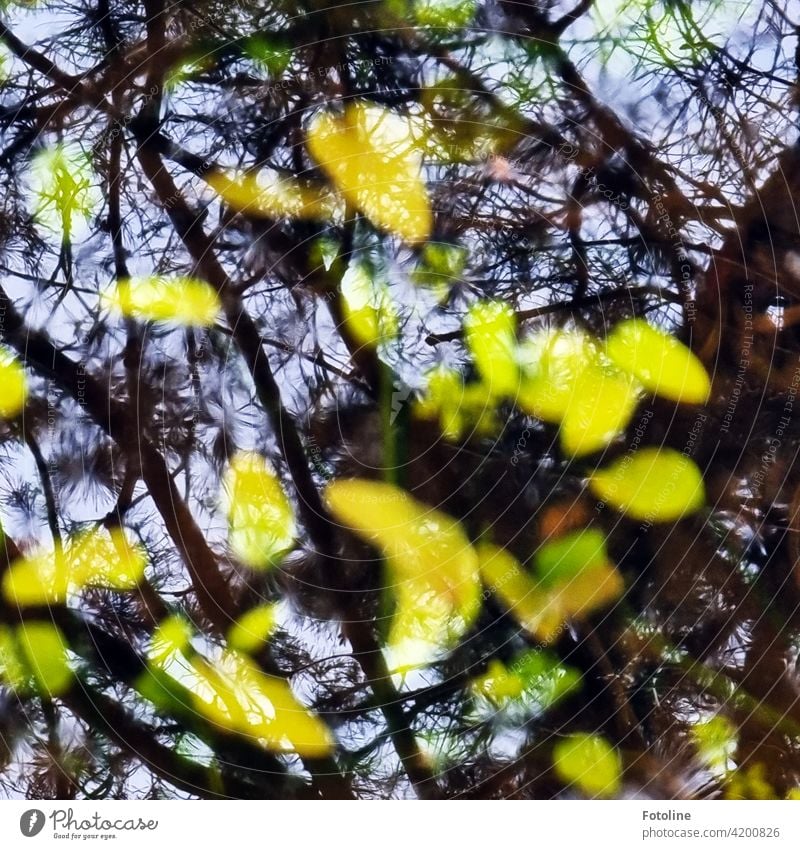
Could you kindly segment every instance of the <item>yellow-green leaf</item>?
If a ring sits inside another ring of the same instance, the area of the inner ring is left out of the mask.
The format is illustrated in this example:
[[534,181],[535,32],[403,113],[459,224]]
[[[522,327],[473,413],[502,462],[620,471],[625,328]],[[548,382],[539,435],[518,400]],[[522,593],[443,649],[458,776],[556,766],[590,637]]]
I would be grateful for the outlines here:
[[709,398],[711,386],[709,377],[701,362],[686,346],[669,334],[651,326],[646,320],[634,318],[619,323],[608,336],[606,349],[608,357],[620,368],[635,376],[648,390],[675,401],[698,404],[705,403]]
[[62,694],[70,687],[72,674],[67,657],[67,645],[60,630],[50,622],[26,622],[17,628],[17,641],[26,660],[38,693],[52,697]]
[[4,349],[0,349],[0,418],[11,419],[17,416],[23,409],[27,396],[27,385],[24,368],[16,358]]
[[274,604],[267,604],[254,607],[246,612],[236,620],[229,630],[227,640],[228,646],[232,649],[251,654],[259,650],[269,638],[275,628],[276,622],[276,612]]
[[170,93],[175,92],[182,84],[190,81],[213,68],[214,64],[213,56],[209,54],[198,53],[193,56],[189,56],[168,68],[164,76],[164,90]]
[[380,550],[386,559],[388,584],[395,596],[396,608],[387,642],[388,661],[394,672],[431,662],[456,643],[475,619],[480,605],[480,587],[477,555],[459,522],[442,512],[417,501],[401,488],[385,483],[354,479],[335,481],[328,485],[325,496],[330,510],[339,521]]
[[695,724],[691,727],[691,734],[694,739],[699,758],[706,766],[716,774],[721,776],[726,774],[732,766],[737,746],[737,730],[733,723],[722,715],[711,717],[708,721]]
[[254,568],[270,567],[295,544],[296,528],[294,512],[277,476],[266,459],[255,452],[241,452],[233,457],[223,483],[229,526],[229,541],[234,554],[245,563]]
[[504,301],[491,300],[477,302],[470,309],[464,321],[464,326],[467,346],[475,362],[477,369],[490,392],[495,395],[515,396],[519,385],[519,377],[516,359],[517,346],[516,333],[516,318],[510,307]]
[[[182,712],[187,706],[224,731],[238,734],[271,751],[293,753],[314,758],[330,754],[334,744],[333,736],[323,721],[298,702],[286,680],[264,673],[247,654],[229,647],[210,660],[195,651],[191,644],[193,633],[189,622],[175,614],[161,621],[152,639],[148,651],[149,667],[137,680],[135,685],[141,694],[162,710]],[[264,638],[263,606],[252,611],[249,624],[240,619],[232,629],[253,646],[256,628]]]
[[553,754],[555,770],[561,780],[576,787],[585,795],[591,797],[613,797],[619,793],[621,786],[622,763],[619,753],[602,736],[584,733],[572,734],[556,743]]
[[17,692],[24,692],[28,687],[29,677],[25,662],[21,655],[17,642],[14,629],[0,624],[0,680]]
[[209,326],[217,321],[221,308],[220,298],[213,288],[204,281],[188,277],[170,277],[152,276],[120,281],[107,296],[108,303],[129,317],[153,321],[164,321],[193,326]]
[[295,178],[284,177],[273,171],[264,170],[257,173],[228,173],[224,171],[212,171],[206,177],[206,182],[232,209],[254,217],[328,220],[341,214],[342,204],[330,190]]
[[471,689],[480,710],[483,701],[495,711],[505,710],[510,718],[518,717],[521,721],[533,714],[543,712],[580,686],[581,677],[578,672],[563,665],[557,658],[541,648],[537,648],[520,653],[507,665],[495,657],[490,662],[486,672],[471,683]]
[[421,176],[422,158],[411,122],[380,106],[362,101],[347,104],[342,116],[330,111],[320,112],[309,126],[307,137],[309,151],[345,197],[377,226],[388,231],[413,244],[426,241],[432,230],[433,218],[427,188]]
[[563,451],[570,456],[582,456],[602,449],[623,432],[635,410],[639,397],[640,387],[631,377],[615,369],[591,364],[581,371],[576,380],[563,419],[560,432],[560,440]]
[[596,470],[589,479],[589,487],[596,497],[636,519],[652,522],[666,522],[678,520],[684,515],[698,511],[705,505],[705,489],[700,471],[694,462],[682,453],[670,448],[648,448],[637,451],[633,456],[626,455],[605,468]]
[[526,412],[550,423],[560,423],[576,398],[578,378],[589,365],[598,363],[598,347],[587,334],[578,330],[544,329],[527,338],[520,344],[519,359],[524,375],[516,402]]
[[98,188],[93,183],[94,179],[90,156],[77,146],[59,144],[36,153],[31,166],[31,186],[35,202],[34,212],[37,222],[48,229],[61,234],[63,240],[70,240],[79,224],[88,220],[101,201]]
[[414,4],[414,16],[418,25],[436,30],[454,30],[468,26],[475,14],[477,5],[476,0],[417,0]]

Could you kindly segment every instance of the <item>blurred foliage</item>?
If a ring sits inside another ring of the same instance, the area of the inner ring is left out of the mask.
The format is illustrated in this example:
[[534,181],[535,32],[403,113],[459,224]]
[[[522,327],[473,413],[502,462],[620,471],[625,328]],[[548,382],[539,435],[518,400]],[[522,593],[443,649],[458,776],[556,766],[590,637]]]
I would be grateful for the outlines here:
[[159,9],[129,1],[90,7],[46,1],[3,5],[0,67],[0,457],[0,778],[4,795],[38,798],[210,797],[265,798],[796,798],[800,784],[799,420],[800,229],[792,210],[800,184],[796,129],[799,21],[782,4],[707,0],[511,3],[474,0],[388,0],[367,4],[202,1]]

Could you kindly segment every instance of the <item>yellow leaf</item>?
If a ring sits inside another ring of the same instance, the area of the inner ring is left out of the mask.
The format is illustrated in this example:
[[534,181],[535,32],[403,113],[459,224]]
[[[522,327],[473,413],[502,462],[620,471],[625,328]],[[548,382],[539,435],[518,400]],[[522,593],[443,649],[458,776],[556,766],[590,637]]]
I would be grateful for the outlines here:
[[709,377],[701,362],[686,346],[666,332],[653,327],[644,320],[634,318],[619,323],[608,336],[606,348],[608,357],[620,368],[635,376],[648,390],[675,401],[698,404],[706,403],[710,394],[711,386]]
[[23,558],[19,558],[12,563],[2,577],[3,596],[9,603],[21,607],[65,603],[72,581],[67,561],[61,558],[56,558],[52,551],[39,553]]
[[293,509],[275,473],[266,459],[255,452],[241,452],[233,457],[223,483],[229,526],[229,539],[231,547],[238,558],[253,568],[270,567],[295,544],[296,526]]
[[545,643],[552,642],[558,635],[566,621],[584,618],[618,599],[624,589],[624,583],[616,567],[608,560],[602,535],[594,531],[581,531],[547,543],[539,550],[534,560],[535,576],[526,571],[511,553],[483,541],[478,548],[481,572],[484,582],[494,592],[516,620],[533,636]]
[[428,383],[424,397],[415,404],[415,411],[421,419],[438,419],[440,428],[447,439],[459,441],[465,433],[476,436],[490,435],[499,429],[499,420],[497,414],[497,406],[487,387],[482,383],[465,383],[461,374],[457,371],[440,365],[427,375]]
[[251,659],[235,651],[225,651],[218,662],[212,664],[197,655],[191,659],[190,666],[194,677],[189,686],[195,708],[210,721],[223,728],[253,739],[271,751],[294,752],[306,757],[322,757],[330,754],[334,745],[332,734],[323,722],[299,703],[285,680],[263,673]]
[[389,586],[395,595],[396,608],[387,643],[387,656],[393,672],[431,662],[456,643],[475,619],[480,605],[480,588],[477,556],[459,522],[443,513],[417,501],[400,488],[385,483],[353,479],[335,481],[328,485],[325,496],[329,509],[338,520],[379,549],[386,559]]
[[559,778],[566,783],[574,785],[585,795],[591,797],[612,797],[619,793],[621,786],[622,762],[619,754],[602,736],[582,733],[570,735],[557,742],[554,748],[554,766]]
[[66,551],[45,551],[15,560],[4,574],[2,580],[2,592],[7,601],[20,607],[65,603],[69,593],[78,591],[87,586],[100,587],[118,590],[130,590],[137,586],[143,575],[146,564],[146,557],[142,549],[129,543],[122,529],[116,528],[110,531],[99,529],[76,534],[70,541]]
[[576,383],[585,369],[598,361],[598,351],[596,343],[580,330],[545,329],[521,342],[519,356],[524,375],[517,399],[518,406],[526,412],[547,422],[560,423],[577,396]]
[[187,277],[165,277],[153,276],[120,281],[106,297],[108,303],[128,317],[154,321],[164,321],[193,326],[208,326],[215,324],[221,309],[221,303],[218,295],[207,282]]
[[254,607],[239,617],[229,630],[227,638],[228,646],[232,649],[251,654],[259,650],[267,640],[275,628],[276,613],[274,604],[267,604]]
[[694,462],[684,455],[671,448],[648,448],[639,450],[633,457],[626,455],[609,466],[594,472],[589,480],[589,487],[596,497],[636,519],[652,522],[664,522],[675,521],[687,514],[700,510],[705,503],[705,491],[700,471]]
[[464,322],[467,346],[476,364],[478,371],[490,392],[494,395],[515,397],[518,389],[519,379],[516,358],[517,347],[516,332],[516,318],[510,307],[502,301],[493,300],[479,302],[471,307]]
[[490,661],[486,672],[471,684],[474,691],[484,696],[497,706],[520,697],[525,692],[525,683],[521,676],[509,671],[507,667],[500,660],[495,658]]
[[495,593],[519,624],[533,636],[545,643],[551,642],[560,629],[562,621],[560,613],[552,609],[548,595],[538,584],[530,574],[525,571],[514,556],[503,549],[483,541],[478,547],[481,575],[486,586]]
[[223,171],[213,171],[205,178],[207,183],[231,209],[256,217],[327,220],[341,214],[341,204],[331,191],[295,179],[284,177],[273,171],[264,171],[255,174],[250,172],[229,174]]
[[640,390],[638,384],[627,375],[615,369],[589,364],[578,375],[564,415],[560,432],[561,446],[566,455],[582,456],[602,449],[623,432],[636,408]]
[[362,101],[347,104],[342,117],[329,111],[319,113],[309,127],[307,137],[309,151],[345,197],[377,226],[394,234],[411,244],[425,241],[431,233],[433,220],[427,189],[421,175],[422,159],[412,123],[380,106]]
[[122,528],[116,527],[109,530],[102,528],[79,534],[72,539],[68,555],[71,580],[79,587],[88,586],[108,588],[122,591],[136,588],[143,577],[147,561],[144,551],[141,546],[130,544]]
[[27,396],[27,386],[24,369],[21,363],[6,350],[0,348],[0,418],[11,419],[17,416],[23,409]]
[[160,668],[165,668],[168,662],[176,656],[189,650],[193,633],[190,623],[182,616],[174,614],[162,619],[154,631],[148,650],[148,658],[151,663]]

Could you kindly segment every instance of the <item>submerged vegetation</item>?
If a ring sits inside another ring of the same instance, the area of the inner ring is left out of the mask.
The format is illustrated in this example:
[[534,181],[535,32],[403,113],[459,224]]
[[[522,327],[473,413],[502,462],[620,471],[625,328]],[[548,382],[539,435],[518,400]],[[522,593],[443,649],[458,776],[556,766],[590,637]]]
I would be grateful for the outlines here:
[[800,446],[800,228],[793,201],[800,193],[800,16],[780,2],[701,0],[375,0],[340,6],[319,0],[165,3],[161,0],[4,2],[0,22],[0,167],[5,178],[0,220],[0,786],[4,795],[37,798],[797,798],[800,793],[800,475],[794,463]]

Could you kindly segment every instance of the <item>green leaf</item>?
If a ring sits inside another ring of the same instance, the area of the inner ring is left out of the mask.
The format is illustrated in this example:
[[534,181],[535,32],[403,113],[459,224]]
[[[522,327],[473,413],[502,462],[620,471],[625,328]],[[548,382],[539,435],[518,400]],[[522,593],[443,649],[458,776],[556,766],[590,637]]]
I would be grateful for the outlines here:
[[596,497],[636,519],[652,522],[670,522],[702,509],[706,499],[702,475],[694,462],[683,454],[671,448],[647,448],[638,450],[633,456],[626,455],[606,468],[595,471],[589,479],[589,488]]
[[248,38],[244,45],[244,53],[260,67],[274,77],[280,77],[286,70],[292,57],[291,44],[285,40],[261,34],[257,34]]
[[584,529],[557,537],[544,543],[537,551],[534,557],[534,571],[543,586],[552,587],[571,579],[585,569],[607,564],[608,560],[605,536],[597,529]]
[[187,58],[169,68],[164,77],[164,91],[169,92],[174,92],[184,83],[189,81],[213,68],[215,63],[214,56],[207,54],[199,54]]
[[473,623],[480,606],[480,586],[477,555],[459,522],[440,511],[414,500],[406,491],[390,484],[365,480],[337,480],[328,485],[325,496],[329,509],[340,522],[380,550],[386,560],[388,584],[395,597],[395,610],[387,641],[387,660],[392,671],[401,671],[430,663],[452,647]]
[[106,296],[106,303],[128,317],[152,321],[164,321],[190,326],[211,326],[217,321],[222,306],[218,294],[207,282],[189,277],[174,277],[152,276],[121,280]]
[[461,29],[469,25],[473,19],[477,8],[477,0],[416,0],[414,7],[414,15],[416,23],[420,26],[437,30],[443,29],[449,31]]
[[620,322],[608,336],[606,347],[608,357],[619,367],[637,378],[645,388],[657,394],[675,401],[697,404],[704,404],[709,398],[711,387],[709,376],[699,359],[685,346],[671,335],[648,324],[645,320],[635,318]]
[[232,458],[223,483],[224,500],[228,516],[230,545],[236,556],[252,568],[270,567],[294,546],[297,532],[293,509],[275,473],[265,458],[254,452],[240,452]]
[[515,396],[519,385],[519,377],[516,359],[517,346],[516,335],[516,318],[510,307],[504,301],[490,300],[479,302],[470,307],[464,323],[467,346],[475,362],[477,368],[489,392],[496,396]]
[[466,264],[468,256],[468,250],[460,245],[441,242],[428,242],[422,251],[420,265],[413,271],[413,279],[415,283],[432,287],[441,291],[442,296],[447,296],[452,286],[460,280]]
[[571,735],[557,742],[554,748],[554,764],[557,775],[565,783],[573,785],[588,797],[612,797],[618,794],[621,788],[622,765],[620,755],[602,736],[581,733]]
[[307,142],[310,153],[345,197],[377,226],[394,234],[411,244],[423,243],[429,236],[434,222],[426,185],[421,176],[422,158],[411,122],[384,108],[364,101],[347,104],[342,117],[331,111],[320,112],[312,122],[307,134]]

